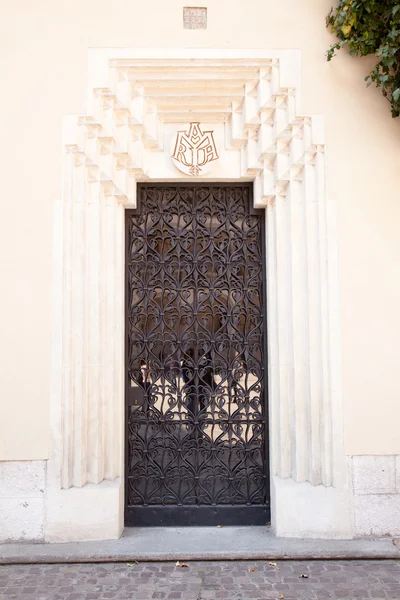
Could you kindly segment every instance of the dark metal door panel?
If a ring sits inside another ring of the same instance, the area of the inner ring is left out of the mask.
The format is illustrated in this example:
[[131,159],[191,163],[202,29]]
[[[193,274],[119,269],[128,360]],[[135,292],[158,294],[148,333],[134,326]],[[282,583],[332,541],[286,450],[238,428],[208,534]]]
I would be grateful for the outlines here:
[[126,354],[127,370],[126,399],[126,525],[243,524],[265,524],[269,519],[269,501],[266,416],[265,295],[263,251],[263,212],[252,210],[251,185],[223,184],[142,185],[138,185],[138,210],[127,212],[126,231]]

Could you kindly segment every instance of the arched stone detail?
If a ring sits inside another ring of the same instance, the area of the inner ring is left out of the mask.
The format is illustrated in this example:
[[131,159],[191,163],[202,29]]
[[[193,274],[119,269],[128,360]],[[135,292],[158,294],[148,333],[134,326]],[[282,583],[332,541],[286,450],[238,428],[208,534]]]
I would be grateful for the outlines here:
[[202,180],[254,180],[254,206],[266,208],[269,403],[271,475],[279,478],[328,487],[338,485],[337,476],[343,469],[341,414],[338,403],[333,411],[333,398],[339,398],[338,386],[338,343],[334,333],[337,321],[336,305],[335,250],[331,243],[332,220],[325,187],[325,152],[322,118],[301,115],[299,106],[300,70],[299,53],[286,51],[137,51],[108,49],[92,51],[89,70],[88,116],[64,118],[64,173],[63,196],[56,211],[56,234],[58,246],[55,275],[55,335],[53,381],[53,445],[51,463],[55,481],[64,490],[115,480],[123,474],[124,266],[123,261],[124,207],[135,207],[136,181],[184,181],[188,178],[176,170],[169,156],[168,135],[172,128],[194,121],[214,126],[224,141],[221,157]]

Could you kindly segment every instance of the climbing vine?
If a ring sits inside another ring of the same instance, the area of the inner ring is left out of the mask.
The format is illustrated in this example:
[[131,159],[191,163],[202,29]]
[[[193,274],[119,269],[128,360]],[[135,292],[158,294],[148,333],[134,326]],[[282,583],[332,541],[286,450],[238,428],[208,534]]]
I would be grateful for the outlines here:
[[373,83],[382,90],[383,95],[390,101],[392,117],[398,117],[400,113],[400,4],[392,0],[339,0],[338,7],[332,8],[326,19],[327,26],[332,28],[332,32],[338,37],[338,41],[329,48],[327,55],[328,62],[334,57],[336,51],[347,45],[351,55],[358,56],[374,55],[378,58],[375,66],[366,78],[367,86]]

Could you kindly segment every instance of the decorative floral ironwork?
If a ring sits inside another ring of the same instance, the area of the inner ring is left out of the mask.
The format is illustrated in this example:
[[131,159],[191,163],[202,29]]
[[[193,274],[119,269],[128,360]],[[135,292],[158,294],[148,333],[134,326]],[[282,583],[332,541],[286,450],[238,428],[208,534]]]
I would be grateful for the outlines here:
[[249,187],[232,185],[210,186],[161,186],[141,185],[139,189],[139,211],[130,211],[127,223],[127,294],[128,442],[127,505],[243,505],[266,504],[266,459],[265,436],[263,263],[261,253],[261,217],[250,210]]

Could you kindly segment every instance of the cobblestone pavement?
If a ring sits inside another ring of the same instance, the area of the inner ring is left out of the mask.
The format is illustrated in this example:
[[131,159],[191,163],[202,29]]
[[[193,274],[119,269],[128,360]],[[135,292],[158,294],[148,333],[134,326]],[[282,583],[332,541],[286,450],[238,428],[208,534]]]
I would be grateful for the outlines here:
[[0,600],[152,600],[255,600],[270,599],[289,600],[302,599],[306,600],[345,599],[386,599],[400,600],[400,561],[388,560],[384,561],[283,561],[276,562],[260,561],[190,562],[178,567],[176,563],[127,563],[52,565],[12,565],[0,566]]

